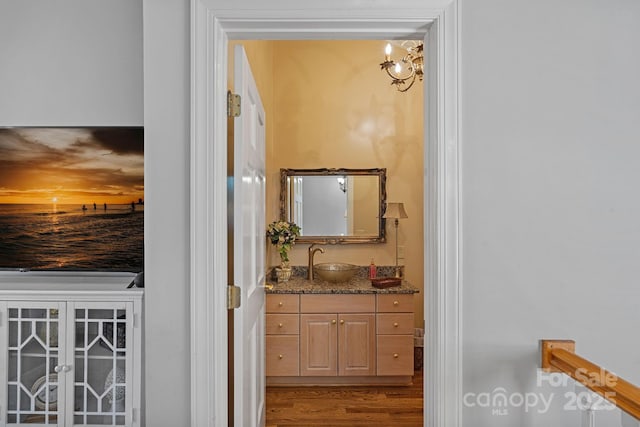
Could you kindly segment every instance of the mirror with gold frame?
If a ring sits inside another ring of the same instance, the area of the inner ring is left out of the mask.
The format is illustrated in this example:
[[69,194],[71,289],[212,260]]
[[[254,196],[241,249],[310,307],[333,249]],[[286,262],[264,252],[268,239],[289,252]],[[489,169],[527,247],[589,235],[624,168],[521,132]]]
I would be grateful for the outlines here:
[[323,168],[321,169],[280,169],[280,219],[294,223],[301,227],[301,234],[296,241],[302,243],[339,244],[362,243],[385,243],[385,220],[383,216],[386,199],[386,168],[362,169],[335,169]]

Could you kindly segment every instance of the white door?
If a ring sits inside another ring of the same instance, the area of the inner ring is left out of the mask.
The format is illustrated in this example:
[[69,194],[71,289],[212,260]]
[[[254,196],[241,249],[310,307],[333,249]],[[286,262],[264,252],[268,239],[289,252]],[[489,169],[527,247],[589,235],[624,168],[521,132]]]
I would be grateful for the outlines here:
[[234,92],[241,96],[241,113],[234,122],[234,277],[235,285],[241,287],[241,307],[234,312],[234,426],[239,427],[260,427],[265,425],[265,342],[264,322],[265,246],[266,242],[265,217],[265,113],[243,46],[236,46],[234,54]]

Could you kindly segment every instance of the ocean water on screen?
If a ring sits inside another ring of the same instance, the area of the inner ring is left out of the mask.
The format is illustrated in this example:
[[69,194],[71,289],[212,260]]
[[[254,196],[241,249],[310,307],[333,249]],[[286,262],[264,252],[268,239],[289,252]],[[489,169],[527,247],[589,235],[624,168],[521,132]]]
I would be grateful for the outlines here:
[[125,271],[138,272],[143,270],[144,244],[144,204],[120,204],[78,205],[0,204],[0,268],[28,268],[26,269]]

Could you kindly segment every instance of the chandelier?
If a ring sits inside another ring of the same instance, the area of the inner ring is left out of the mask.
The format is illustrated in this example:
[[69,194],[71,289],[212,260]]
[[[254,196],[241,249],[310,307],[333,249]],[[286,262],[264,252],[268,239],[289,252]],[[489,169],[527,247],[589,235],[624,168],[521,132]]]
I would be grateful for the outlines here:
[[397,62],[391,59],[392,47],[390,43],[386,44],[384,62],[380,63],[381,70],[385,70],[388,75],[392,79],[391,84],[396,86],[397,90],[401,92],[406,92],[411,88],[417,77],[421,82],[423,79],[423,67],[424,63],[423,42],[408,40],[403,42],[399,45],[408,53],[404,57]]

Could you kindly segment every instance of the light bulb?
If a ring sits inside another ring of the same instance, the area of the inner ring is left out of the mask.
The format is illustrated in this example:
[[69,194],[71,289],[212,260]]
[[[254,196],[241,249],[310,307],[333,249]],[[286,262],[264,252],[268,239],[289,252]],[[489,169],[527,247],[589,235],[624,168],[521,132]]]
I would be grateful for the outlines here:
[[398,75],[401,72],[402,68],[400,64],[401,63],[396,63],[395,67],[395,71]]
[[385,48],[385,60],[388,61],[390,60],[390,56],[392,49],[391,45],[392,44],[388,43]]

